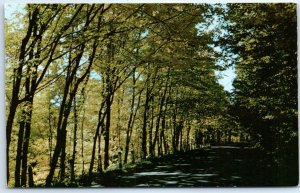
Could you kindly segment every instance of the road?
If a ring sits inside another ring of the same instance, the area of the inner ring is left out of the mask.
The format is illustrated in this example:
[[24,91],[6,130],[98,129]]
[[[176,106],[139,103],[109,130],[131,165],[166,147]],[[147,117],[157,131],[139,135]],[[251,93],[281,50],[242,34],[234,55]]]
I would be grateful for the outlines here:
[[100,182],[92,185],[92,187],[231,187],[240,186],[244,187],[259,186],[286,185],[285,182],[278,181],[276,169],[268,163],[268,161],[260,156],[252,150],[229,146],[216,146],[208,150],[194,150],[190,152],[167,156],[154,161],[154,164],[147,167],[136,169],[134,171],[112,177],[107,177]]

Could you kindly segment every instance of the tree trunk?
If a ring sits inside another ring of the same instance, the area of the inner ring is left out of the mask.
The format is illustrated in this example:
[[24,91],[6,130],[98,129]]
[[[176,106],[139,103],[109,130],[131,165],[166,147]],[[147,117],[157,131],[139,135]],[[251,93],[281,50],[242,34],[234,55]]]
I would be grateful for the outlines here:
[[[106,116],[106,110],[103,115],[102,117],[102,111],[104,107],[105,101],[106,100],[104,96],[104,99],[101,104],[98,113],[98,121],[96,130],[95,135],[93,139],[93,145],[91,158],[89,170],[89,176],[93,175],[92,174],[94,163],[96,147],[97,140],[99,137],[98,144],[98,151],[101,151],[100,150],[101,140],[101,136],[104,130],[103,127],[103,123]],[[98,152],[99,156],[101,154]],[[100,128],[101,126],[101,130],[100,132]]]
[[168,154],[168,147],[167,140],[165,135],[166,125],[166,113],[168,109],[167,108],[167,104],[166,107],[165,107],[162,119],[162,123],[161,134],[161,143],[162,143],[161,145],[164,149],[164,154]]
[[160,156],[164,155],[163,146],[163,134],[162,133],[164,132],[160,132],[159,141],[160,142],[159,145],[160,152],[158,156]]
[[[153,135],[154,119],[155,118],[154,115],[154,107],[152,107],[151,110],[151,119],[149,129],[149,140],[148,145],[149,143],[148,147],[149,145],[149,152],[151,152],[152,148]],[[151,97],[151,100],[154,100],[154,97]]]
[[66,142],[67,132],[66,127],[64,127],[62,128],[61,147],[60,164],[60,182],[63,182],[65,178],[65,170],[66,166],[65,168],[66,154]]
[[102,168],[102,164],[101,151],[101,139],[102,133],[101,133],[102,131],[98,133],[98,160],[97,160],[98,162],[97,167],[97,171],[98,173],[102,173],[103,172]]
[[173,134],[172,139],[173,153],[177,152],[177,138],[178,134],[177,134],[178,132],[176,118],[177,120],[176,111],[174,107],[174,112],[172,117],[173,121],[172,120],[173,124]]
[[27,177],[27,163],[28,153],[29,143],[31,131],[31,123],[32,111],[33,99],[31,98],[28,105],[29,105],[29,111],[25,114],[27,114],[28,120],[26,121],[25,128],[25,134],[23,142],[22,163],[22,171],[21,186],[26,187]]
[[172,119],[173,125],[173,135],[172,139],[173,153],[177,152],[178,150],[178,132],[177,115],[177,108],[176,106],[177,102],[178,90],[176,90],[175,100],[175,104],[173,104],[173,115],[172,117],[173,121]]
[[111,113],[111,102],[110,98],[111,98],[109,93],[109,97],[107,97],[106,102],[106,120],[105,131],[104,138],[105,142],[104,153],[104,169],[107,169],[109,165],[109,145],[110,133],[110,129]]
[[[156,128],[153,142],[151,148],[151,155],[153,158],[155,154],[154,150],[155,152],[155,148],[157,141],[159,132],[160,124],[161,119],[163,111],[163,108],[165,101],[167,90],[168,87],[167,86],[168,83],[166,81],[166,86],[164,90],[163,95],[160,101],[159,111],[158,112],[158,116],[156,122]],[[159,146],[159,142],[158,141],[158,146]],[[159,147],[158,148],[159,151]]]
[[162,151],[161,153],[162,150],[161,147],[162,149],[161,142],[162,142],[161,137],[161,130],[160,133],[158,137],[157,138],[157,155],[158,157],[161,156]]
[[62,135],[60,130],[57,134],[57,140],[56,144],[52,158],[52,160],[50,162],[50,170],[48,175],[46,179],[46,186],[50,186],[51,185],[54,174],[58,159],[61,149],[61,137],[62,139],[61,135]]
[[129,150],[129,146],[131,138],[132,130],[133,126],[132,121],[133,123],[133,119],[135,119],[134,114],[135,96],[136,97],[135,89],[136,85],[135,72],[135,66],[133,70],[132,87],[132,97],[130,110],[130,114],[127,126],[126,137],[125,151],[124,156],[124,163],[127,163],[127,161]]
[[69,81],[66,81],[66,83],[64,91],[63,100],[61,104],[60,111],[58,119],[57,128],[56,143],[52,158],[52,160],[50,160],[50,170],[46,180],[46,186],[50,186],[51,185],[55,170],[58,160],[59,155],[61,152],[63,136],[63,132],[61,128],[61,124],[63,120],[65,108],[67,97],[69,91],[68,84],[69,86]]
[[73,140],[73,152],[70,165],[71,165],[71,181],[74,182],[75,180],[75,165],[76,153],[77,137],[77,128],[78,120],[77,113],[76,98],[74,98],[74,112],[73,110],[74,116],[74,123]]
[[187,130],[186,139],[186,144],[185,147],[186,145],[186,150],[190,150],[190,135],[191,125],[190,121],[187,121],[188,126]]
[[182,120],[179,125],[180,127],[179,126],[180,131],[179,129],[180,137],[179,136],[180,145],[179,143],[180,147],[179,148],[181,152],[183,149],[183,120]]
[[82,166],[82,173],[81,173],[83,177],[85,171],[85,167],[84,156],[84,134],[83,129],[84,125],[85,111],[85,105],[83,108],[83,113],[81,127],[81,150]]
[[147,85],[146,92],[144,108],[143,118],[142,135],[142,159],[144,159],[145,160],[147,156],[147,123],[148,117],[149,105],[150,91],[148,87],[150,85]]
[[14,119],[18,104],[17,98],[15,99],[13,99],[17,96],[13,96],[11,103],[9,111],[9,114],[7,118],[6,129],[6,158],[7,176],[7,183],[9,182],[10,176],[10,172],[9,174],[10,169],[10,165],[9,162],[10,158],[9,153],[10,152],[9,150],[11,138],[12,127],[14,120]]
[[20,173],[21,169],[22,151],[22,146],[24,137],[25,123],[26,119],[25,106],[24,107],[21,114],[21,119],[19,129],[18,137],[17,152],[16,157],[15,174],[15,187],[20,187]]
[[34,187],[33,173],[32,169],[33,170],[32,166],[29,166],[28,169],[28,181],[29,187]]
[[[17,155],[18,159],[16,159],[16,169],[15,176],[16,174],[20,175],[20,171],[16,170],[20,170],[20,168],[19,164],[22,164],[21,186],[26,188],[27,170],[27,158],[29,142],[31,126],[31,121],[33,102],[33,95],[31,95],[31,90],[34,86],[35,80],[36,82],[35,76],[36,72],[31,72],[31,68],[29,66],[27,69],[27,74],[25,82],[26,101],[24,103],[22,114],[21,116],[22,118],[20,125],[20,131],[23,134],[18,136],[18,144]],[[16,185],[20,184],[19,183],[19,179],[17,177],[16,179]],[[28,57],[33,58],[33,55],[31,51]],[[32,85],[30,85],[31,79],[32,77]]]
[[52,144],[53,134],[53,130],[52,132],[53,127],[51,121],[52,123],[51,116],[51,105],[49,100],[49,108],[48,106],[49,112],[48,116],[49,130],[49,135],[50,133],[48,141],[49,147],[49,160],[52,160]]

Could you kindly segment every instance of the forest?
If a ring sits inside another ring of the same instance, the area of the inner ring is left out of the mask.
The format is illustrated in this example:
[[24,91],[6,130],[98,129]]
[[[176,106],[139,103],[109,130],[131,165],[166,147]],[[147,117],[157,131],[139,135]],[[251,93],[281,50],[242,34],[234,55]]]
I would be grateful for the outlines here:
[[[5,13],[6,145],[7,187],[93,187],[107,187],[135,187],[140,185],[164,187],[170,185],[177,187],[212,186],[231,186],[276,185],[293,186],[298,184],[299,169],[298,162],[297,35],[297,24],[296,3],[236,3],[232,4],[37,4],[11,5],[15,11],[9,16]],[[230,68],[234,68],[233,90],[227,90],[220,82],[222,72]],[[260,177],[267,170],[273,172],[271,177]],[[183,170],[189,170],[197,174],[185,175]],[[185,166],[179,160],[193,160]],[[240,172],[240,176],[233,175],[235,171]],[[157,178],[154,184],[150,181]],[[138,184],[140,179],[144,184]]]

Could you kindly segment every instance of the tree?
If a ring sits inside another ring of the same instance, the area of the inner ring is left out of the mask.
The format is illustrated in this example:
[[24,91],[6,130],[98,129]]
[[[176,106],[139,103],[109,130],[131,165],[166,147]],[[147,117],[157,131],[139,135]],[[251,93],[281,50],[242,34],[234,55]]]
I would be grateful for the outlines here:
[[289,159],[295,160],[298,156],[297,143],[297,70],[297,48],[296,41],[297,37],[296,22],[296,4],[279,4],[232,4],[228,5],[227,20],[228,18],[228,33],[226,43],[227,52],[235,54],[237,58],[235,61],[237,77],[234,83],[234,103],[238,119],[242,126],[248,130],[254,143],[267,152],[277,155],[273,157],[273,162],[279,162],[288,163],[282,160]]

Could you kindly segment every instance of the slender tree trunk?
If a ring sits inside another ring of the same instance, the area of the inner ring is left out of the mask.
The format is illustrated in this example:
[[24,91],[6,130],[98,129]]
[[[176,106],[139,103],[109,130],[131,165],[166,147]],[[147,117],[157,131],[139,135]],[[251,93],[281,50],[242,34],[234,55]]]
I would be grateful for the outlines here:
[[24,137],[25,123],[26,116],[25,109],[25,105],[24,107],[21,114],[21,119],[19,129],[18,137],[17,152],[16,157],[15,174],[15,187],[20,187],[20,173],[21,169],[22,151],[22,146]]
[[183,134],[181,133],[183,133],[181,129],[180,131],[179,140],[179,150],[182,151],[182,138]]
[[110,133],[110,129],[111,113],[111,106],[110,93],[108,98],[107,96],[106,103],[106,119],[105,132],[104,141],[105,139],[104,156],[104,169],[107,169],[109,165],[109,145]]
[[180,133],[179,139],[179,143],[180,147],[179,148],[181,152],[183,149],[183,125],[184,121],[183,118],[182,118],[179,125],[179,135]]
[[101,137],[102,135],[101,130],[98,134],[98,160],[97,160],[98,162],[97,167],[97,171],[98,173],[102,173],[103,172],[102,168],[102,164],[101,151]]
[[[122,156],[121,139],[121,124],[120,126],[121,119],[121,109],[123,105],[123,102],[125,89],[124,88],[121,92],[121,95],[120,93],[118,94],[117,107],[117,123],[116,127],[117,131],[118,145],[118,159],[119,169],[122,169]],[[134,72],[133,74],[135,74]]]
[[148,87],[150,85],[147,85],[146,92],[144,108],[143,118],[142,135],[142,155],[143,157],[141,158],[145,160],[147,156],[147,122],[148,118],[149,104],[150,95],[150,91]]
[[104,169],[107,169],[109,165],[109,149],[110,133],[111,115],[111,109],[113,94],[112,88],[111,71],[109,66],[108,69],[106,73],[107,79],[106,83],[107,83],[106,87],[106,91],[107,95],[105,102],[106,108],[106,119],[105,123],[104,140]]
[[[151,144],[151,149],[150,153],[151,157],[154,157],[155,155],[155,147],[157,142],[159,129],[160,125],[161,113],[160,109],[161,110],[159,107],[158,117],[157,115],[156,121],[156,125],[155,129],[153,142]],[[159,146],[158,149],[159,151]]]
[[164,155],[164,151],[163,140],[163,133],[161,130],[160,134],[160,138],[159,136],[160,140],[159,139],[160,143],[159,146],[160,148],[160,155],[158,156],[160,156]]
[[58,160],[59,155],[61,152],[62,144],[63,132],[61,128],[61,122],[62,124],[64,114],[67,97],[69,91],[68,84],[69,86],[69,81],[66,81],[66,86],[65,84],[63,99],[61,104],[60,111],[58,119],[57,128],[56,143],[52,158],[52,160],[50,160],[50,170],[46,180],[46,186],[50,186],[51,185],[55,170]]
[[[35,77],[36,71],[32,72],[30,66],[27,69],[27,75],[25,81],[25,92],[26,100],[24,103],[24,108],[21,115],[22,119],[21,121],[20,128],[22,135],[23,136],[19,135],[18,141],[18,145],[17,154],[18,159],[16,159],[16,167],[15,176],[20,174],[20,168],[19,164],[22,164],[21,186],[26,188],[27,170],[27,158],[29,142],[31,126],[31,121],[33,102],[33,93],[31,89],[34,89],[34,85],[36,80],[34,77]],[[16,188],[19,184],[19,176],[18,178],[14,178],[16,179],[16,184],[15,182]],[[29,55],[30,58],[33,58],[33,52],[31,51]],[[32,82],[32,85],[30,85],[30,82]]]
[[[160,101],[160,104],[157,118],[156,123],[156,128],[154,138],[154,140],[152,144],[151,151],[151,155],[153,158],[155,153],[154,150],[155,152],[155,147],[157,142],[159,131],[161,119],[163,111],[163,107],[165,102],[166,94],[168,89],[167,84],[168,84],[166,81],[166,86],[164,90],[163,95]],[[159,146],[159,142],[158,141],[158,146]],[[158,148],[159,151],[159,147]],[[157,152],[159,153],[161,152]]]
[[186,140],[186,144],[185,147],[186,145],[186,150],[190,150],[190,135],[191,125],[190,121],[187,121],[187,129]]
[[29,187],[34,187],[33,173],[33,169],[32,166],[29,166],[28,169],[28,178],[29,180],[28,181]]
[[173,121],[172,119],[173,125],[173,135],[172,139],[173,153],[177,152],[178,150],[178,132],[177,115],[177,105],[176,107],[177,102],[178,90],[176,90],[175,100],[175,104],[173,104],[173,115],[172,117]]
[[128,122],[128,127],[126,133],[126,139],[125,148],[124,159],[124,163],[128,163],[127,162],[129,151],[129,147],[132,131],[132,127],[131,123],[132,119],[132,112],[130,115],[130,118]]
[[129,147],[131,135],[132,126],[130,129],[129,127],[126,133],[126,142],[125,147],[124,160],[124,164],[128,163],[127,162],[129,151]]
[[169,154],[168,145],[167,138],[166,140],[165,132],[163,132],[162,135],[163,144],[164,150],[164,154],[166,154],[164,155]]
[[64,127],[63,125],[62,131],[61,144],[62,142],[61,147],[60,164],[60,182],[63,182],[65,178],[65,170],[66,166],[65,168],[66,154],[66,141],[67,133],[66,126],[67,126],[66,123]]
[[135,92],[136,83],[135,74],[135,66],[133,70],[132,87],[132,97],[131,101],[130,114],[127,126],[126,137],[125,151],[124,156],[124,163],[127,163],[127,160],[129,151],[129,147],[131,136],[133,126],[132,124],[134,117],[134,109],[136,93]]
[[[167,126],[165,125],[167,124],[166,121],[166,114],[168,110],[168,105],[166,104],[163,114],[162,121],[161,137],[161,143],[162,143],[161,145],[164,149],[164,154],[168,154],[168,147],[167,140],[165,134]],[[170,93],[169,91],[169,95],[170,97]],[[168,102],[168,99],[167,100]]]
[[[46,180],[46,185],[49,186],[52,181],[56,165],[58,160],[59,154],[61,154],[60,161],[60,179],[61,183],[64,180],[65,176],[65,169],[66,149],[66,144],[67,128],[68,118],[70,114],[72,103],[74,99],[76,91],[77,91],[79,84],[82,80],[82,79],[76,83],[74,87],[74,88],[70,93],[70,95],[67,103],[63,103],[61,104],[66,104],[61,106],[61,111],[63,111],[60,116],[59,120],[63,120],[61,124],[58,124],[57,139],[56,145],[53,156],[50,170],[49,174]],[[69,90],[68,88],[65,90]],[[60,127],[58,126],[61,125]]]
[[158,157],[161,156],[162,152],[162,150],[161,147],[162,149],[161,143],[162,139],[161,141],[161,134],[160,136],[161,132],[160,131],[160,133],[157,139],[157,153]]
[[46,182],[46,186],[50,186],[51,185],[55,170],[57,163],[61,148],[61,137],[62,139],[61,135],[62,135],[60,130],[57,134],[57,141],[54,151],[52,158],[52,160],[50,162],[50,171],[47,177]]
[[81,175],[83,176],[85,172],[85,168],[84,155],[84,134],[83,130],[84,126],[85,112],[85,105],[83,108],[83,113],[81,125],[81,151],[82,167],[82,171]]
[[31,131],[31,124],[32,110],[33,100],[31,97],[28,106],[29,104],[29,111],[25,114],[27,114],[28,120],[26,121],[25,128],[25,134],[23,142],[22,162],[22,173],[21,182],[21,186],[26,187],[27,177],[27,163],[28,153],[29,143]]
[[[6,129],[6,158],[7,176],[7,183],[9,182],[10,176],[10,166],[9,162],[10,158],[9,149],[11,138],[12,127],[14,120],[14,119],[18,104],[18,98],[14,98],[18,95],[14,96],[13,95],[9,111],[9,114],[7,118]],[[20,136],[21,134],[17,135]]]
[[[98,155],[100,155],[100,150],[101,140],[101,136],[104,130],[103,127],[104,120],[106,116],[106,111],[102,117],[101,118],[102,113],[101,112],[104,105],[104,103],[102,104],[100,108],[98,117],[98,121],[96,130],[93,142],[93,145],[91,158],[89,170],[89,176],[93,175],[92,174],[94,164],[96,148],[97,140],[98,138]],[[101,127],[101,131],[100,129]]]
[[73,152],[70,165],[71,165],[71,180],[72,182],[75,181],[75,165],[76,153],[77,137],[77,130],[78,122],[77,111],[76,98],[74,98],[74,112],[73,110],[74,116],[74,123],[73,140]]
[[172,117],[173,121],[172,120],[173,124],[173,134],[172,139],[173,153],[177,152],[177,129],[178,131],[177,126],[176,119],[177,117],[175,112],[174,112]]
[[[151,152],[152,148],[153,135],[154,121],[155,116],[154,115],[154,107],[151,107],[151,119],[149,127],[149,140],[148,145],[149,143],[148,147],[149,145],[149,152]],[[154,96],[153,98],[152,96],[150,101],[153,100],[154,100]]]
[[[105,104],[106,98],[104,95],[104,93],[102,93],[103,99],[99,108],[98,115],[98,121],[95,133],[93,140],[93,145],[91,158],[90,163],[89,172],[89,176],[93,175],[92,174],[94,164],[96,148],[97,139],[99,138],[98,145],[98,154],[100,155],[99,151],[100,151],[101,140],[101,136],[104,130],[103,127],[104,118],[106,117],[106,113],[105,111],[102,117],[102,112]],[[101,127],[101,132],[100,130]]]
[[[127,142],[126,140],[127,143],[126,144],[125,154],[127,151],[127,155],[124,156],[124,160],[126,158],[126,162],[124,161],[124,163],[128,163],[127,162],[129,152],[130,142],[133,130],[133,126],[135,122],[135,117],[136,119],[137,112],[140,106],[140,103],[142,94],[142,90],[141,90],[139,95],[138,100],[136,107],[132,116],[132,118],[130,126],[128,125],[130,127],[129,130],[129,135],[128,133],[129,137]],[[133,154],[134,156],[134,150],[131,150],[131,151]]]
[[53,133],[52,128],[53,130],[51,115],[51,103],[49,100],[49,108],[48,106],[49,112],[48,116],[49,130],[49,137],[48,141],[49,147],[49,160],[53,159],[52,158],[52,145]]
[[[65,177],[65,172],[66,150],[66,146],[67,128],[68,120],[71,110],[72,104],[76,94],[79,84],[79,82],[78,82],[76,83],[75,83],[74,87],[70,93],[69,95],[69,99],[64,110],[64,114],[63,121],[61,127],[61,144],[60,167],[60,182],[63,182]],[[72,82],[72,79],[71,80]]]

